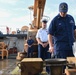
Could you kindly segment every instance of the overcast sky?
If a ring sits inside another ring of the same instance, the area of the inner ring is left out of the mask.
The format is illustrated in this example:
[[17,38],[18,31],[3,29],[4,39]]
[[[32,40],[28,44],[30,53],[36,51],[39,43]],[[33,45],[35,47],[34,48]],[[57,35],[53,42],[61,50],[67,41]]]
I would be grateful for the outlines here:
[[[29,11],[28,7],[34,4],[34,0],[28,0],[30,1],[26,0],[0,0],[0,31],[3,31],[5,34],[6,29],[5,28],[7,25],[10,29],[11,27],[11,30],[15,30],[19,28],[20,30],[21,28],[21,27],[25,25],[29,26],[29,23],[31,23],[32,18],[32,14],[31,17],[30,19],[30,9]],[[46,0],[45,8],[44,11],[44,15],[51,17],[50,18],[49,23],[53,17],[59,13],[59,9],[58,8],[60,3],[62,2],[64,1],[63,0]],[[65,1],[64,2],[68,3],[69,8],[68,13],[69,14],[71,14],[74,18],[76,22],[76,0],[64,0]],[[31,14],[33,13],[31,10]]]

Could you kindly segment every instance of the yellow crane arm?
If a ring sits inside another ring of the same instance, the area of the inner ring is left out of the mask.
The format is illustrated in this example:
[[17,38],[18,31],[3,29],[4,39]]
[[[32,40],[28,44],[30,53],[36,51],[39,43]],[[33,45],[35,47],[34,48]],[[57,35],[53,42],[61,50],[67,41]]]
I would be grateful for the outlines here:
[[34,11],[34,15],[33,13],[34,19],[34,24],[39,30],[40,26],[40,21],[43,15],[45,4],[46,0],[35,0],[34,3],[34,9],[33,7]]

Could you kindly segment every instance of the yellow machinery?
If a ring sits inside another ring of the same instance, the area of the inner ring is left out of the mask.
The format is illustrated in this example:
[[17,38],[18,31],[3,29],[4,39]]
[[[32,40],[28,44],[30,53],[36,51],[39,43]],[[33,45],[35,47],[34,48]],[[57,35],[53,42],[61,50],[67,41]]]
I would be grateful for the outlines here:
[[31,26],[29,30],[28,29],[28,34],[27,39],[29,35],[30,36],[31,35],[35,41],[36,43],[35,37],[37,32],[37,28],[38,30],[41,26],[41,22],[40,21],[43,16],[44,9],[46,0],[34,0],[34,6],[29,7],[29,9],[33,9],[34,13],[33,12],[34,20],[33,19],[32,24],[29,26]]
[[34,18],[34,24],[39,30],[40,26],[40,21],[43,16],[43,13],[46,0],[35,0],[34,5],[34,16],[33,14]]
[[33,38],[35,42],[34,47],[34,52],[37,56],[37,52],[36,54],[38,48],[37,47],[37,42],[35,37],[36,37],[37,30],[41,27],[41,22],[40,21],[43,16],[44,9],[46,0],[34,0],[34,6],[29,7],[29,9],[33,9],[33,12],[34,20],[33,20],[31,25],[29,26],[31,26],[29,30],[28,31],[27,40],[29,36],[33,36],[31,37]]
[[40,20],[43,16],[43,13],[45,5],[46,0],[35,0],[34,2],[34,6],[30,6],[29,9],[34,11],[33,14],[34,17],[34,21],[32,23],[34,26],[35,27],[39,29],[40,27]]

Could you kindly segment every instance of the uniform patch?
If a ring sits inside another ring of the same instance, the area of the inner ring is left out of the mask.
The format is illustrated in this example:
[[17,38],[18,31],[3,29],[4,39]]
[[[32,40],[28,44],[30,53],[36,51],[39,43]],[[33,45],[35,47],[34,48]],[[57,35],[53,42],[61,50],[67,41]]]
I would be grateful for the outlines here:
[[61,23],[58,24],[61,25]]
[[70,23],[74,23],[73,20],[70,20]]

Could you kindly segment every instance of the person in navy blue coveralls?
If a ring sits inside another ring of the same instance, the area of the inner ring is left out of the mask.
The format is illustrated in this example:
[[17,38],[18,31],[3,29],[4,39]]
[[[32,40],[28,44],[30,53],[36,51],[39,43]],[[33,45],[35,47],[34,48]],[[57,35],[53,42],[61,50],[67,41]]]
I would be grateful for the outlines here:
[[27,57],[33,57],[33,49],[34,39],[33,41],[32,36],[29,36],[29,39],[27,40],[28,48],[27,53]]
[[[76,33],[76,29],[74,19],[71,15],[67,14],[68,8],[68,7],[67,3],[64,2],[60,4],[59,7],[59,14],[58,15],[54,17],[49,26],[48,33],[49,48],[49,50],[52,54],[53,52],[56,58],[64,58],[67,59],[65,58],[70,57],[75,56],[73,54],[72,45],[73,47],[74,37],[74,33]],[[54,44],[53,46],[52,39],[52,35],[54,40]]]

